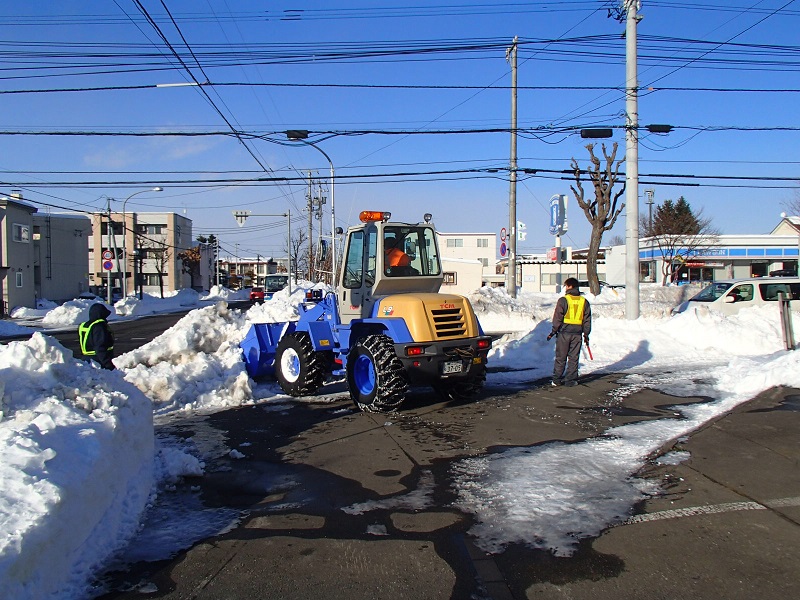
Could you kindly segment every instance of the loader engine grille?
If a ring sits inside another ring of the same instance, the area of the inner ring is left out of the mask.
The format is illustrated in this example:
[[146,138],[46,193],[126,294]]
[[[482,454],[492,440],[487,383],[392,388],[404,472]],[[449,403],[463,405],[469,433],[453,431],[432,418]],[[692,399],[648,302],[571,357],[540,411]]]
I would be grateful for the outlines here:
[[451,338],[463,337],[466,333],[466,325],[463,312],[459,306],[454,308],[440,308],[430,309],[437,337],[446,339]]

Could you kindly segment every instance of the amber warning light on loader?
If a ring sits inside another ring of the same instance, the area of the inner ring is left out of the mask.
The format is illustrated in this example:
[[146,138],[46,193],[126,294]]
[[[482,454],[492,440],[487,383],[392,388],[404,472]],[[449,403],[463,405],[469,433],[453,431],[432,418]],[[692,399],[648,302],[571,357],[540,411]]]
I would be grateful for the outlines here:
[[362,211],[359,216],[360,221],[365,223],[381,221],[385,222],[391,219],[391,212],[371,211]]

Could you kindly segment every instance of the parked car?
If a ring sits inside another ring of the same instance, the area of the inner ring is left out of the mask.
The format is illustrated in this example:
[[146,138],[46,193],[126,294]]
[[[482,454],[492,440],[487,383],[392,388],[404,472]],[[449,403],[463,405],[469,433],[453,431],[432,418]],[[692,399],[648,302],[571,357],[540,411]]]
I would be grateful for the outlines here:
[[266,276],[266,298],[270,300],[275,293],[287,287],[288,283],[288,275],[271,274]]
[[265,299],[265,290],[261,287],[252,287],[250,293],[250,301],[254,303],[263,303]]
[[755,306],[766,306],[779,301],[779,293],[783,292],[789,300],[792,310],[800,310],[800,278],[779,277],[755,278],[719,281],[710,284],[693,297],[672,310],[673,314],[681,313],[694,306],[704,306],[728,315],[734,314],[744,308]]
[[799,272],[795,269],[781,269],[779,270],[771,271],[769,274],[770,277],[797,277]]
[[[96,288],[96,293],[88,292],[84,292],[79,295],[78,298],[85,299],[95,299],[106,302],[108,299],[107,288],[101,287]],[[122,289],[119,287],[113,287],[111,291],[111,304],[115,303],[121,300],[123,297]]]

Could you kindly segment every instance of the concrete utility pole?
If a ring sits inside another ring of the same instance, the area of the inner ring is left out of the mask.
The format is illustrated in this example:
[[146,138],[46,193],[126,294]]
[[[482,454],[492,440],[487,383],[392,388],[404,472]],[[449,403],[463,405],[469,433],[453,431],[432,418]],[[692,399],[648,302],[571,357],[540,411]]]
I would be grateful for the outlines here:
[[637,10],[640,0],[625,0],[626,18],[626,258],[625,277],[626,299],[625,304],[626,320],[636,320],[640,313],[639,286],[639,226],[638,185],[639,181],[638,170],[638,87],[637,64],[637,24],[640,19],[637,15]]
[[510,184],[509,197],[509,225],[508,248],[508,269],[507,278],[508,294],[515,299],[517,295],[516,259],[517,224],[516,207],[517,158],[517,47],[518,39],[515,35],[512,46],[506,52],[506,59],[510,62],[512,75],[511,88],[512,95],[511,100],[511,143],[509,177]]
[[313,237],[313,185],[311,174],[311,171],[308,171],[308,184],[307,199],[308,221],[308,280],[313,281],[312,277],[313,271],[313,247],[312,243]]
[[[112,199],[107,197],[107,218],[108,250],[110,251],[112,247],[112,239],[113,227],[111,217],[111,209],[110,204]],[[107,276],[106,280],[107,292],[107,302],[110,306],[112,303],[112,292],[111,273],[111,269],[107,269]]]

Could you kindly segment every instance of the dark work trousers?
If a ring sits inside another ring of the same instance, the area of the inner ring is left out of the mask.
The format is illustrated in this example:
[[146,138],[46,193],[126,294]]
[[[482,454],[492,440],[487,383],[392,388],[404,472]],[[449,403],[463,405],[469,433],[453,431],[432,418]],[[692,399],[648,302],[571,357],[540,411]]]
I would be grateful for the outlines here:
[[558,381],[563,377],[565,382],[577,381],[578,375],[579,357],[582,344],[582,333],[571,333],[560,331],[556,339],[554,368],[553,373],[553,380]]

